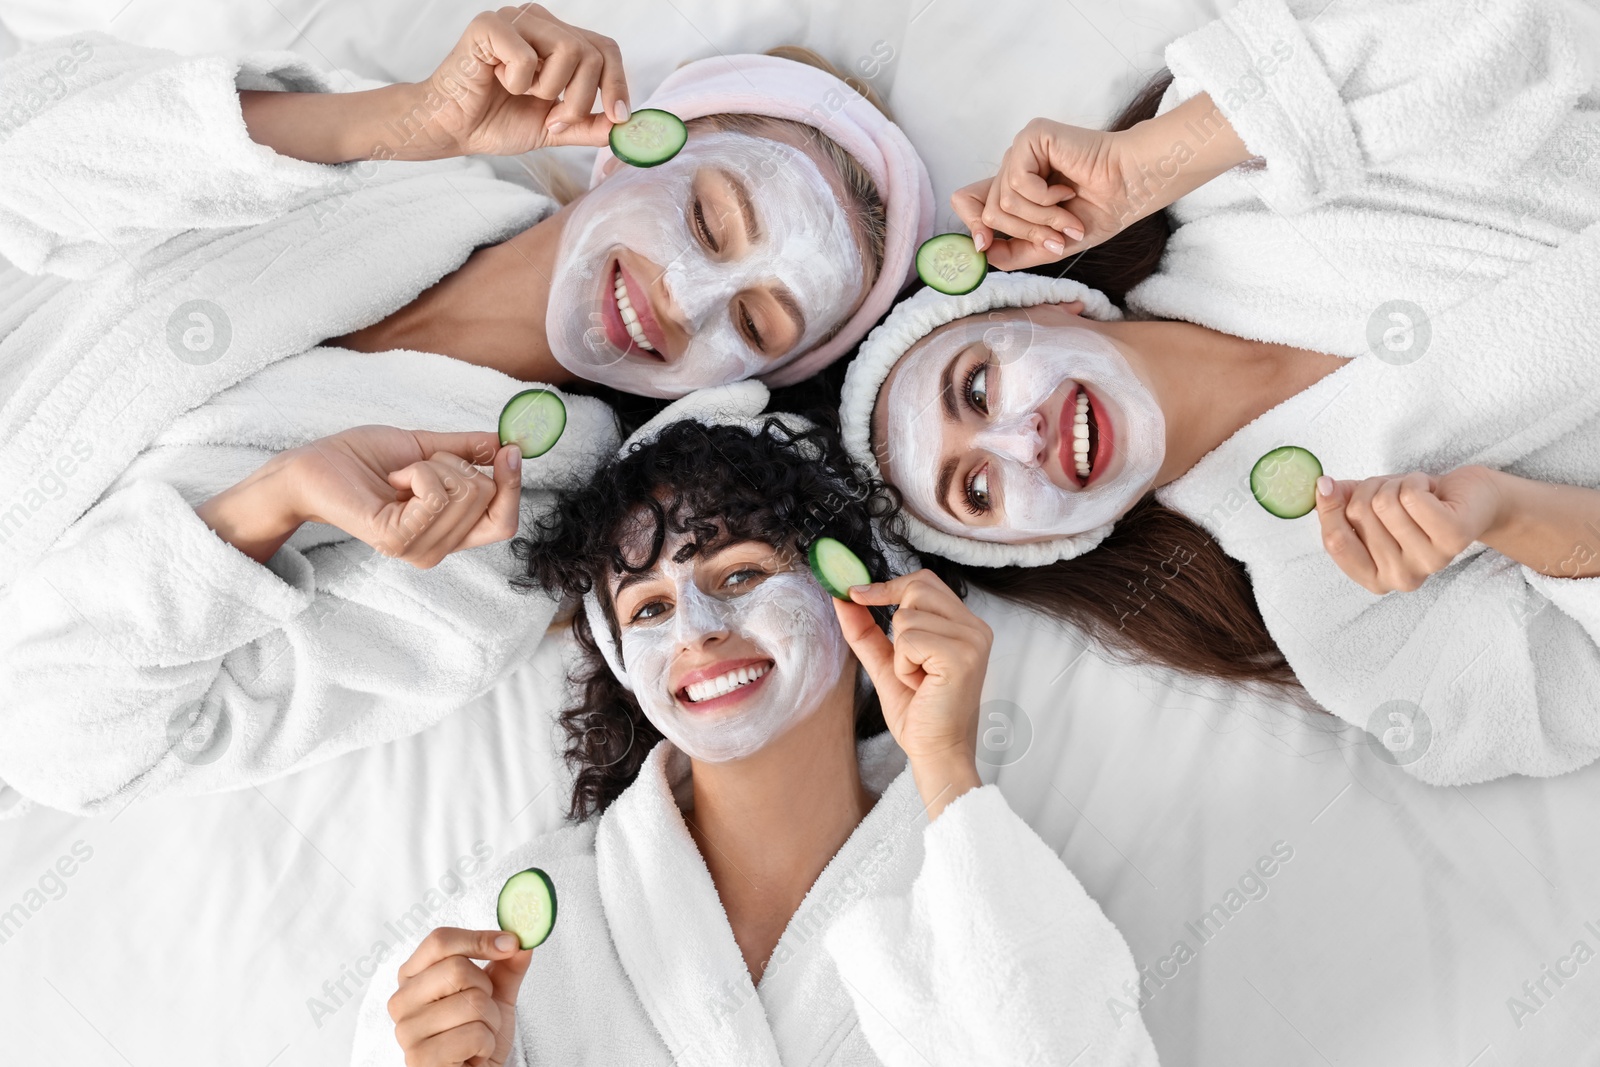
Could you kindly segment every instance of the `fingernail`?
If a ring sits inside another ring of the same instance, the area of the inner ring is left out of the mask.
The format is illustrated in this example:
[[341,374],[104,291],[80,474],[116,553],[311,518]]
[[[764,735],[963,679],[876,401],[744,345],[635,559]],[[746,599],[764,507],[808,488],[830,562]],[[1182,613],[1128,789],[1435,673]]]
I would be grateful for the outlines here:
[[620,123],[628,121],[631,113],[627,103],[623,101],[618,101],[615,105],[614,109],[615,113],[615,122]]
[[557,122],[547,126],[547,132],[551,134],[558,134],[567,128],[569,124],[564,122]]
[[1081,229],[1066,228],[1062,231],[1066,237],[1071,240],[1082,240],[1085,232]]
[[988,236],[981,231],[973,235],[973,239],[975,247],[978,251],[983,251],[986,247],[988,243]]
[[1053,254],[1058,255],[1064,254],[1065,250],[1065,245],[1061,240],[1049,239],[1044,242],[1045,248]]
[[1328,476],[1325,475],[1318,478],[1316,484],[1317,492],[1319,496],[1330,496],[1333,490],[1333,480]]
[[522,465],[522,457],[519,446],[509,445],[508,465],[509,469],[514,472],[519,471]]
[[508,934],[502,934],[495,939],[494,946],[498,951],[508,951],[516,947],[518,942],[514,937]]

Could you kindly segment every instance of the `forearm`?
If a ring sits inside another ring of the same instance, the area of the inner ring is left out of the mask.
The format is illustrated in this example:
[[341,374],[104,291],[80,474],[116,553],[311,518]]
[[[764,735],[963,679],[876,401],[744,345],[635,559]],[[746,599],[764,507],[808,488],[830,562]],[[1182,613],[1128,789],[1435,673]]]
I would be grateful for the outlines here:
[[255,561],[263,564],[275,554],[303,522],[292,506],[293,473],[290,468],[291,463],[287,453],[275,457],[242,481],[195,507],[196,513],[219,537]]
[[365,91],[345,93],[313,93],[242,91],[238,94],[249,137],[283,155],[311,162],[330,164],[373,159],[421,160],[443,158],[454,154],[429,130],[429,120],[439,101],[417,84],[402,83]]
[[1497,520],[1479,540],[1503,555],[1551,577],[1579,578],[1600,576],[1600,489],[1537,481],[1495,471],[1503,497]]
[[1129,195],[1141,218],[1165,207],[1241,163],[1253,157],[1208,93],[1200,93],[1169,111],[1137,124],[1124,134],[1141,178]]

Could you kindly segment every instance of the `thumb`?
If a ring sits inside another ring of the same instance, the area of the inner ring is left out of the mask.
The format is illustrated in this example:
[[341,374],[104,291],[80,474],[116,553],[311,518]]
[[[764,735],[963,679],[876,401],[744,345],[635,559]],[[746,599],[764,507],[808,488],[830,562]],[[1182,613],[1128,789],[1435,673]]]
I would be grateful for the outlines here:
[[894,649],[892,643],[879,627],[866,606],[833,598],[833,605],[845,639],[871,679],[881,699],[887,703],[902,691],[909,694],[910,690],[897,677],[894,670]]
[[1315,495],[1315,506],[1319,515],[1341,513],[1347,499],[1349,489],[1353,482],[1341,481],[1324,474],[1317,479]]

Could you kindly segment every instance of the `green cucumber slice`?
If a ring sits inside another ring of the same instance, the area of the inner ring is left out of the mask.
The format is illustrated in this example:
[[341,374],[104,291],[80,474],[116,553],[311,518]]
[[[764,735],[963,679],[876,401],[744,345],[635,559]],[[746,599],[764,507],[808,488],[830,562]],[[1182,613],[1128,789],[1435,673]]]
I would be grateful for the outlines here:
[[935,236],[920,244],[916,256],[916,269],[921,280],[936,291],[949,295],[961,295],[972,291],[983,281],[987,267],[987,256],[977,249],[969,235],[952,233]]
[[1315,484],[1324,471],[1319,461],[1311,452],[1296,446],[1281,446],[1266,453],[1254,465],[1250,474],[1250,487],[1255,498],[1270,513],[1285,520],[1299,518],[1314,510],[1316,501]]
[[626,122],[613,126],[609,136],[610,149],[619,159],[632,166],[644,168],[657,166],[669,160],[682,149],[688,139],[688,131],[683,121],[671,113],[660,109],[646,108],[633,113]]
[[553,882],[545,872],[537,868],[531,868],[512,875],[502,887],[497,899],[497,918],[500,929],[519,936],[521,949],[532,949],[544,942],[551,932],[556,921],[557,903]]
[[518,392],[503,408],[498,424],[499,438],[502,445],[518,444],[524,459],[538,457],[549,451],[561,437],[566,424],[567,416],[565,405],[558,396],[546,389],[538,388]]
[[872,579],[866,567],[853,551],[837,540],[830,537],[821,537],[812,543],[808,550],[808,559],[814,575],[825,590],[837,599],[849,600],[849,588],[853,586],[871,584]]

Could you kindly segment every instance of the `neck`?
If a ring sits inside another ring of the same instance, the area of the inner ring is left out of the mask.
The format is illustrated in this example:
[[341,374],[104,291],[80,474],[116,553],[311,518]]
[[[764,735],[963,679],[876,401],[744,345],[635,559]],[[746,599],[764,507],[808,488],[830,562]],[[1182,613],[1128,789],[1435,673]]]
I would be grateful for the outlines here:
[[523,381],[563,386],[579,379],[556,360],[548,344],[546,322],[550,288],[565,211],[560,211],[503,243],[476,249],[464,264],[389,317],[331,342],[358,351],[376,352],[400,349],[434,352],[500,371]]
[[692,762],[693,809],[686,817],[752,975],[757,981],[781,933],[816,879],[865,816],[875,800],[861,785],[853,728],[853,670],[849,670],[823,706],[748,758],[720,763]]
[[1250,422],[1348,362],[1342,358],[1283,345],[1254,341],[1182,321],[1120,321],[1095,324],[1121,347],[1162,408],[1166,426],[1166,454],[1154,485],[1162,486],[1184,474],[1202,458]]

